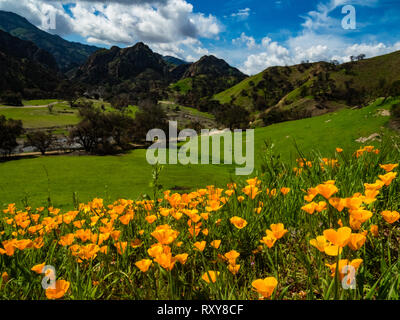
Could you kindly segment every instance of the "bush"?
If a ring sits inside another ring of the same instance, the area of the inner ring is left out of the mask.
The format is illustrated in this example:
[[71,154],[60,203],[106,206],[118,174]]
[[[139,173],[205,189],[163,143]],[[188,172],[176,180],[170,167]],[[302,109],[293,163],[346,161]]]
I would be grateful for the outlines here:
[[397,120],[400,120],[400,104],[394,104],[392,107],[391,112],[392,116]]
[[250,115],[248,111],[242,107],[235,105],[229,105],[225,104],[220,109],[215,112],[216,121],[220,124],[227,127],[231,130],[236,129],[243,129],[247,127],[249,123],[249,119]]
[[168,118],[164,110],[158,104],[150,100],[146,100],[141,102],[139,106],[139,111],[135,115],[135,120],[133,136],[135,140],[140,141],[145,141],[148,131],[154,129],[160,129],[167,133],[168,133]]
[[5,156],[9,156],[12,152],[18,145],[16,140],[24,131],[21,120],[6,119],[5,116],[0,116],[0,152]]
[[1,100],[3,104],[11,106],[23,106],[21,98],[21,95],[18,93],[7,92],[1,96]]
[[271,110],[263,115],[262,119],[265,125],[270,125],[276,123],[282,122],[286,120],[286,119],[283,113],[280,111],[276,109],[271,109]]

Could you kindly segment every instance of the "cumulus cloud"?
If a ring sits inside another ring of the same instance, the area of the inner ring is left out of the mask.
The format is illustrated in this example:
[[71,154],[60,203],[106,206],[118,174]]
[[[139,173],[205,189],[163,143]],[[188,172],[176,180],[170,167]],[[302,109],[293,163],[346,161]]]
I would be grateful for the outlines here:
[[367,58],[385,54],[395,51],[400,50],[400,41],[392,45],[381,42],[369,42],[353,43],[340,37],[334,36],[319,35],[312,33],[306,33],[296,37],[291,38],[283,44],[280,44],[271,40],[270,38],[266,37],[262,39],[261,43],[256,45],[258,51],[249,55],[240,69],[245,73],[250,74],[255,74],[271,66],[280,66],[298,64],[304,61],[316,62],[319,61],[329,61],[336,60],[342,63],[350,61],[350,56],[357,56],[361,54],[365,54]]
[[249,55],[244,63],[243,67],[241,69],[244,73],[252,75],[261,71],[271,66],[278,65],[282,65],[291,64],[292,60],[290,53],[288,49],[280,45],[268,37],[264,37],[261,41],[257,46],[261,52]]
[[256,47],[256,43],[254,38],[245,34],[245,32],[242,32],[241,36],[238,38],[232,40],[232,43],[235,44],[245,43],[247,47],[251,49],[252,48]]

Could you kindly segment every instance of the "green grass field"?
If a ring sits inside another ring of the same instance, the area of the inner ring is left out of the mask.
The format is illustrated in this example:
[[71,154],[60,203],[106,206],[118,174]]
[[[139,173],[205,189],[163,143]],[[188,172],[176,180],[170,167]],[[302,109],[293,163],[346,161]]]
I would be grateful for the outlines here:
[[48,108],[26,108],[16,107],[10,108],[6,107],[0,107],[0,115],[3,115],[7,118],[11,118],[17,120],[22,120],[24,128],[29,129],[43,128],[56,127],[63,127],[76,124],[79,122],[78,111],[70,108],[68,104],[64,103],[59,103],[54,105],[52,113],[49,112]]
[[[128,154],[119,156],[51,156],[18,160],[0,163],[0,205],[16,202],[21,204],[25,198],[31,206],[46,205],[49,191],[54,205],[63,208],[72,206],[73,193],[77,192],[80,201],[88,201],[95,197],[102,197],[113,200],[120,197],[135,198],[142,194],[151,192],[151,167],[146,160],[146,150],[134,150]],[[334,113],[312,118],[272,125],[255,131],[255,151],[256,169],[260,166],[264,142],[266,140],[272,142],[274,152],[281,155],[283,160],[292,163],[298,155],[295,144],[307,155],[314,151],[318,151],[324,156],[332,156],[336,147],[340,147],[350,152],[362,145],[354,140],[363,137],[367,137],[374,133],[391,134],[387,126],[390,117],[379,115],[378,109],[387,109],[398,100],[391,100],[384,106],[380,106],[380,100],[366,108],[355,110],[345,109]],[[185,192],[206,184],[225,185],[234,173],[234,167],[221,165],[167,165],[161,176],[161,183],[165,189],[169,188]],[[379,146],[379,141],[369,141],[364,144]]]
[[22,102],[24,106],[39,106],[46,105],[57,102],[61,102],[60,100],[56,99],[43,99],[39,100],[23,100]]
[[164,101],[161,101],[160,104],[164,109],[168,110],[173,110],[178,107],[180,111],[182,111],[189,114],[193,116],[206,118],[207,119],[214,120],[215,118],[215,116],[211,114],[206,112],[202,112],[194,108],[184,106],[174,103],[172,104],[168,102],[168,103]]

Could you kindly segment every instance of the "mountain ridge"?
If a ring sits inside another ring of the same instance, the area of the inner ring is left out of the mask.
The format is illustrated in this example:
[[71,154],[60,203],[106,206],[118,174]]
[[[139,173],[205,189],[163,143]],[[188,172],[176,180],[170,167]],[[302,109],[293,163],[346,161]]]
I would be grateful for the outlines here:
[[31,23],[25,18],[15,13],[6,11],[0,10],[0,29],[20,39],[30,41],[34,43],[40,48],[47,51],[55,57],[59,68],[62,72],[66,72],[83,64],[89,56],[100,48],[83,44],[76,42],[71,42],[64,39],[57,35],[53,35],[38,28]]

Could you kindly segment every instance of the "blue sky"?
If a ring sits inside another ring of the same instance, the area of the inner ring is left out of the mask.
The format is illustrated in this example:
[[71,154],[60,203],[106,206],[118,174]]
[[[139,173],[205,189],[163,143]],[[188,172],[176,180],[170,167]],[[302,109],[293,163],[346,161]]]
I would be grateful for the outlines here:
[[[56,18],[56,29],[47,31],[58,34],[66,39],[103,47],[115,45],[122,47],[130,46],[139,41],[145,42],[155,51],[165,55],[172,55],[192,62],[207,54],[213,54],[225,60],[248,74],[255,74],[270,66],[295,64],[305,60],[315,61],[330,60],[348,61],[350,55],[365,54],[369,57],[383,54],[400,49],[400,1],[396,0],[229,0],[110,0],[102,2],[91,0],[80,1],[30,0],[19,1],[9,0],[0,0],[0,9],[15,12],[22,15],[39,27],[46,29],[42,19],[52,13]],[[346,30],[342,28],[342,19],[346,16],[342,12],[342,8],[347,5],[352,5],[356,11],[356,30]]]

